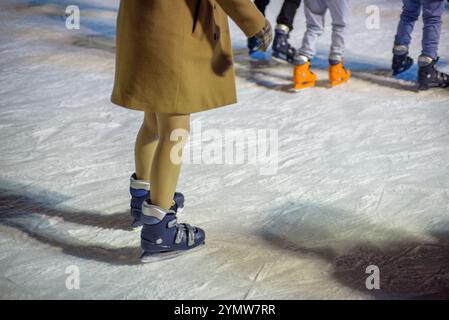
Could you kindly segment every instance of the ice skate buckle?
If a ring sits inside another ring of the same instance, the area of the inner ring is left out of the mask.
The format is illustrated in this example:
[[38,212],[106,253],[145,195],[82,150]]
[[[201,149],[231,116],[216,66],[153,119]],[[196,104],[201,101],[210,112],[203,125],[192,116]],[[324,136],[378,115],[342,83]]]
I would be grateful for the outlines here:
[[170,221],[167,225],[168,228],[172,228],[176,227],[177,231],[175,240],[175,244],[181,244],[184,236],[186,234],[187,241],[187,245],[190,247],[194,245],[195,243],[195,238],[196,240],[195,233],[196,229],[190,225],[188,224],[178,224],[176,219]]

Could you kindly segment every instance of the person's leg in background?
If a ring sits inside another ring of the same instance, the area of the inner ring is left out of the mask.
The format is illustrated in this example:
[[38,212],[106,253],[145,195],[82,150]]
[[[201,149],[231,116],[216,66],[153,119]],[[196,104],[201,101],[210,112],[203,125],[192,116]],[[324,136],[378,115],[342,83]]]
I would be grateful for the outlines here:
[[444,0],[427,0],[425,1],[421,0],[422,4],[422,13],[424,25],[423,29],[422,48],[422,56],[426,56],[434,60],[438,57],[438,50],[440,39],[441,30],[442,22],[442,16],[444,12]]
[[348,81],[350,76],[350,71],[345,69],[344,65],[343,65],[345,49],[345,40],[347,36],[347,28],[348,30],[350,11],[349,0],[326,0],[327,5],[332,19],[332,40],[329,57],[329,78],[331,86],[334,86]]
[[254,3],[261,13],[265,16],[265,12],[266,8],[270,2],[270,0],[255,0]]
[[304,0],[304,6],[306,21],[306,26],[307,28],[303,38],[301,47],[299,48],[296,56],[294,61],[295,65],[304,64],[309,61],[313,58],[316,52],[316,43],[318,38],[323,34],[324,30],[325,16],[327,9],[326,0]]
[[[247,44],[249,56],[254,60],[268,60],[269,58],[269,54],[260,50],[260,45],[261,45],[259,41],[256,37],[252,37],[247,39]],[[266,7],[267,7],[270,2],[270,0],[255,0],[254,2],[256,6],[263,15],[265,16]]]
[[301,4],[302,0],[284,0],[284,1],[279,14],[277,18],[277,24],[284,25],[288,27],[289,31],[293,30],[293,24],[296,13]]
[[180,172],[183,148],[187,140],[190,128],[190,114],[165,114],[157,113],[156,116],[159,140],[153,159],[150,177],[152,188],[150,198],[143,202],[141,220],[143,224],[141,235],[141,247],[144,252],[141,258],[142,262],[150,262],[157,253],[191,249],[204,243],[205,235],[204,230],[185,224],[178,223],[173,198],[176,188]]
[[294,89],[298,90],[315,86],[316,82],[316,75],[310,71],[310,60],[314,57],[316,50],[316,42],[319,36],[323,35],[324,29],[325,16],[327,9],[326,0],[304,0],[304,8],[306,19],[306,26],[307,28],[303,38],[301,47],[298,49],[293,61],[294,66]]
[[421,4],[420,0],[403,0],[403,7],[394,42],[393,51],[393,59],[392,63],[393,75],[397,75],[408,70],[413,64],[413,59],[409,55],[409,48],[412,38],[412,34],[415,24],[421,13]]
[[331,63],[338,63],[344,59],[345,46],[345,42],[347,35],[347,31],[349,23],[350,9],[348,0],[326,0],[327,4],[332,20],[332,42],[330,50],[329,59]]
[[301,3],[301,0],[285,0],[282,6],[279,14],[277,18],[277,25],[275,29],[275,35],[273,43],[273,57],[282,61],[286,61],[292,63],[296,52],[295,48],[288,42],[290,32],[293,30],[293,22],[297,11]]
[[[131,215],[133,219],[132,226],[137,227],[141,226],[140,218],[142,210],[142,204],[150,195],[150,176],[153,164],[154,156],[158,145],[159,139],[158,127],[156,114],[151,112],[146,112],[144,115],[144,119],[137,136],[135,143],[135,147],[134,151],[135,155],[135,172],[130,179],[130,193],[131,197],[130,208]],[[184,196],[180,193],[176,192],[173,198],[176,205],[176,211],[181,211],[184,206]]]
[[436,64],[438,60],[438,50],[440,38],[442,22],[442,16],[444,12],[444,0],[421,0],[422,8],[422,13],[424,25],[423,29],[422,52],[418,60],[419,67],[418,76],[419,89],[424,90],[430,87],[449,87],[449,75],[438,71],[436,68]]

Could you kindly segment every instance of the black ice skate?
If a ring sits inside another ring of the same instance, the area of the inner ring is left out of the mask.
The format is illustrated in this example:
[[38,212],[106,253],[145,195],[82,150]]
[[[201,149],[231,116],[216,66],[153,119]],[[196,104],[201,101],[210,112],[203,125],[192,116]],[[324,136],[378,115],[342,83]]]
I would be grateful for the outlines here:
[[289,37],[289,29],[286,25],[278,24],[275,30],[275,35],[273,43],[273,53],[272,55],[275,60],[282,62],[286,62],[293,63],[294,58],[296,53],[296,49],[290,45],[288,41]]
[[418,90],[426,90],[430,88],[437,88],[435,87],[445,88],[449,87],[449,75],[441,72],[436,69],[436,65],[439,59],[440,58],[433,59],[427,56],[421,55],[418,61],[419,66],[418,77]]
[[393,50],[393,55],[394,53],[392,64],[393,76],[395,76],[404,72],[410,69],[412,66],[414,62],[412,58],[408,56],[408,48],[405,46],[395,46]]

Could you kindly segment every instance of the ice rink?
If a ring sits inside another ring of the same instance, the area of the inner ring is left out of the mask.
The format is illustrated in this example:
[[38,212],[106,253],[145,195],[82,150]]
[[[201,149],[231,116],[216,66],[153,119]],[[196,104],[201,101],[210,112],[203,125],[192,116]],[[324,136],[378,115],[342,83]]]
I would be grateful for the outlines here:
[[[299,92],[291,92],[291,67],[274,63],[253,65],[246,55],[246,40],[243,33],[231,24],[235,55],[239,104],[193,115],[193,127],[223,133],[228,129],[275,130],[278,135],[278,161],[274,174],[262,174],[258,164],[200,164],[192,163],[184,165],[178,189],[186,195],[186,207],[179,220],[203,227],[207,234],[206,246],[195,252],[170,260],[143,265],[139,263],[140,247],[139,231],[130,229],[129,204],[129,175],[134,171],[133,145],[143,114],[115,106],[109,101],[114,75],[114,38],[118,0],[32,1],[3,0],[0,8],[0,298],[75,299],[362,299],[391,298],[449,298],[449,89],[438,89],[417,93],[414,86],[416,65],[399,79],[389,77],[392,43],[401,7],[400,0],[352,0],[352,14],[346,61],[353,74],[349,83],[330,89],[327,84],[327,57],[330,38],[330,20],[328,15],[325,35],[319,41],[319,53],[312,65],[320,80],[317,87]],[[440,51],[440,70],[449,73],[449,10],[445,12]],[[81,9],[81,30],[66,30],[65,8],[74,3]],[[305,25],[302,7],[297,15],[291,43],[299,47]],[[380,289],[368,290],[366,284],[368,266],[379,267]],[[370,5],[378,6],[380,14],[379,28],[367,28]],[[411,53],[415,60],[420,53],[421,21],[417,25]],[[273,0],[266,15],[274,25],[282,1]],[[79,273],[79,290],[67,285],[74,271]],[[192,144],[208,144],[193,138]]]

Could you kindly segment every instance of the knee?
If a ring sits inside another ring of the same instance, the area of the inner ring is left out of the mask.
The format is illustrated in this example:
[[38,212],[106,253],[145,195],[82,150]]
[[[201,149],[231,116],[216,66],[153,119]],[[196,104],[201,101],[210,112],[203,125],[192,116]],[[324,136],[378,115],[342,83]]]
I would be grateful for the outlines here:
[[159,140],[159,136],[158,132],[154,128],[150,128],[145,125],[142,125],[141,130],[141,132],[146,140],[150,140],[152,141]]
[[401,15],[401,19],[404,21],[409,22],[414,22],[418,20],[419,16],[419,12],[405,8],[402,13]]
[[155,140],[159,139],[159,135],[157,125],[157,123],[150,120],[146,117],[143,122],[141,127],[141,131],[146,138],[149,138]]
[[425,25],[438,25],[442,23],[442,19],[441,17],[442,15],[440,13],[428,10],[424,10],[423,13],[423,21]]
[[188,122],[180,121],[182,122],[174,122],[166,123],[159,128],[159,136],[161,141],[169,142],[174,143],[181,141],[187,140],[190,133],[190,126]]
[[320,36],[323,34],[324,30],[324,28],[315,24],[307,24],[307,33],[311,35]]
[[160,131],[159,135],[161,142],[168,143],[176,143],[180,141],[184,141],[188,139],[190,132],[189,128],[171,127],[170,128],[166,128],[165,130]]

